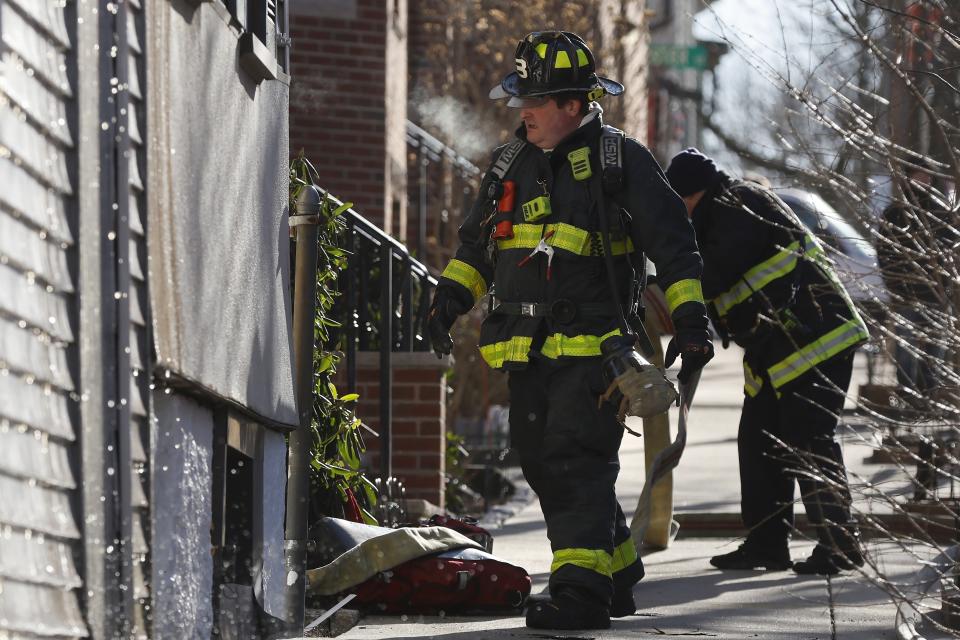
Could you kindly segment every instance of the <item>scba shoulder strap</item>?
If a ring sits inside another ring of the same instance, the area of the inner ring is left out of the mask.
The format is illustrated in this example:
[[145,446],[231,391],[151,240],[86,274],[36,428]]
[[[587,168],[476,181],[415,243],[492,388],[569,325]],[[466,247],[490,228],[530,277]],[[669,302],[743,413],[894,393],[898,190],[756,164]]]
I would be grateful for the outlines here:
[[[600,140],[601,184],[602,191],[601,198],[616,203],[619,211],[625,211],[621,204],[620,196],[624,187],[623,155],[624,131],[604,124]],[[643,351],[649,356],[654,352],[643,325],[643,312],[641,296],[646,283],[646,260],[643,254],[639,251],[627,256],[633,275],[632,281],[625,307],[626,313],[626,321],[641,341]],[[613,271],[612,259],[606,259],[606,266],[612,277]],[[619,289],[614,282],[611,286],[615,297]],[[627,222],[621,222],[629,227],[630,212],[626,211]],[[605,234],[609,235],[609,222],[604,227]],[[609,210],[607,205],[600,209],[605,212]],[[604,243],[609,244],[609,236]]]
[[623,187],[623,176],[622,155],[623,141],[625,136],[624,132],[608,125],[603,125],[600,141],[600,157],[604,192],[608,195],[612,196],[619,193]]

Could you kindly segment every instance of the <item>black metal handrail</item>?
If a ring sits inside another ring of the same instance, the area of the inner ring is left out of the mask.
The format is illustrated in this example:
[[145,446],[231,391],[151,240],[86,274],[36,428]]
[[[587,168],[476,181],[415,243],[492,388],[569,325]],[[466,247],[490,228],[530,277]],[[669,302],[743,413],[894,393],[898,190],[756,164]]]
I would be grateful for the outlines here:
[[[427,267],[411,256],[406,246],[391,237],[354,210],[349,208],[343,215],[346,226],[344,247],[348,253],[347,267],[339,282],[340,294],[336,316],[342,320],[342,327],[336,341],[342,340],[346,363],[347,388],[352,391],[357,387],[357,351],[379,351],[379,362],[380,454],[382,479],[392,478],[392,353],[397,352],[426,352],[431,350],[425,327],[427,313],[437,280],[431,276]],[[340,201],[331,197],[338,207]]]

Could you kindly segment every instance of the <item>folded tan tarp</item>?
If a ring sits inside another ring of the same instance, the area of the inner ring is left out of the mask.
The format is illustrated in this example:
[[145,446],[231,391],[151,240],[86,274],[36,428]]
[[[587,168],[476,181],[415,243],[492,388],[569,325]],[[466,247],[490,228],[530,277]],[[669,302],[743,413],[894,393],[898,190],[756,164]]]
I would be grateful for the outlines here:
[[324,518],[320,528],[320,545],[329,549],[345,549],[328,564],[307,571],[307,587],[311,592],[323,595],[333,595],[355,587],[381,572],[386,571],[412,559],[456,549],[468,548],[483,549],[480,545],[460,533],[444,527],[407,527],[395,529],[377,527],[331,518]]

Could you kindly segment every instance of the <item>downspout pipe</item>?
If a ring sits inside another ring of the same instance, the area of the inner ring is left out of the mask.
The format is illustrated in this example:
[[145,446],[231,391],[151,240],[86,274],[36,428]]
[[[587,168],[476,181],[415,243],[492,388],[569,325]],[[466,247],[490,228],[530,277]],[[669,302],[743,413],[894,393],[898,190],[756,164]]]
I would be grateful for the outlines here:
[[316,308],[316,285],[318,262],[318,225],[323,197],[320,190],[312,184],[302,189],[296,201],[294,215],[289,216],[289,224],[296,234],[293,321],[294,369],[299,420],[299,428],[290,433],[288,444],[288,473],[286,499],[285,542],[284,548],[287,590],[285,596],[284,620],[288,632],[303,636],[306,586],[305,578],[308,530],[310,453],[312,440],[314,323]]

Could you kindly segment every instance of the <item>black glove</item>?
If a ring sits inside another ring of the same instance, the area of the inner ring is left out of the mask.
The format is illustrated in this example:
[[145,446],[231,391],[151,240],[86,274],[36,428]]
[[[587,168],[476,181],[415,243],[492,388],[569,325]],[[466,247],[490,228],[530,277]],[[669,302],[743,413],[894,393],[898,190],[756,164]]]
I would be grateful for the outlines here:
[[681,368],[678,374],[678,381],[682,384],[686,384],[694,372],[704,367],[714,357],[714,348],[707,329],[705,317],[693,317],[675,320],[676,334],[669,343],[665,354],[665,368],[669,368],[679,355],[682,361]]
[[462,309],[462,305],[443,287],[438,287],[435,293],[433,301],[427,317],[427,329],[431,344],[438,358],[451,353],[453,348],[453,340],[449,332],[457,317],[466,311]]

